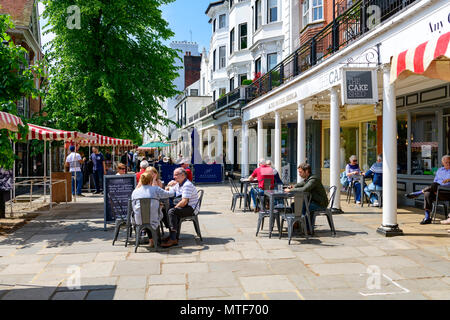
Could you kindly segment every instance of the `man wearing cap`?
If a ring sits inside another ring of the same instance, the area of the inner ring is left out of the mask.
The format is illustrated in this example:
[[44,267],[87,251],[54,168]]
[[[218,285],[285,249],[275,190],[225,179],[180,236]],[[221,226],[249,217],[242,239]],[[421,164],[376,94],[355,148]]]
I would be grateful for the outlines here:
[[72,152],[67,156],[65,164],[66,167],[69,168],[69,172],[71,172],[72,177],[74,177],[72,180],[72,195],[75,195],[75,181],[76,183],[76,192],[77,196],[83,196],[81,193],[83,181],[83,176],[81,170],[81,165],[83,162],[81,157],[79,153],[75,152],[75,146],[70,146],[69,149]]
[[136,174],[136,180],[138,184],[140,179],[140,178],[143,173],[144,173],[147,167],[149,167],[149,164],[147,160],[143,160],[142,162],[141,160],[140,166],[141,170],[137,173]]
[[189,160],[183,158],[179,163],[182,168],[186,171],[187,178],[192,182],[193,178],[192,172],[189,168]]

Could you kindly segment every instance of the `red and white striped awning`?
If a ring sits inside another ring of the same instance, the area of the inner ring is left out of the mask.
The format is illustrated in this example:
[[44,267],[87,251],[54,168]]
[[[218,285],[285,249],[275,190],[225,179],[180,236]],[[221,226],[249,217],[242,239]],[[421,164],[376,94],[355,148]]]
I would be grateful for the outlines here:
[[90,139],[89,135],[75,131],[67,131],[56,129],[49,128],[32,124],[28,124],[29,129],[29,133],[27,137],[29,140],[34,139],[43,140],[70,141],[79,141],[83,140]]
[[133,146],[133,142],[131,140],[125,139],[114,138],[106,136],[91,132],[89,132],[85,135],[89,136],[89,140],[88,138],[87,141],[83,141],[82,140],[81,145],[86,145],[90,144],[93,146]]
[[450,32],[447,33],[423,43],[415,47],[402,52],[392,57],[391,64],[390,82],[392,83],[396,80],[405,78],[413,74],[419,74],[431,78],[440,79],[446,81],[450,81]]
[[14,132],[18,131],[18,125],[24,126],[23,125],[23,123],[20,117],[11,114],[6,112],[1,112],[0,110],[0,129],[7,129]]

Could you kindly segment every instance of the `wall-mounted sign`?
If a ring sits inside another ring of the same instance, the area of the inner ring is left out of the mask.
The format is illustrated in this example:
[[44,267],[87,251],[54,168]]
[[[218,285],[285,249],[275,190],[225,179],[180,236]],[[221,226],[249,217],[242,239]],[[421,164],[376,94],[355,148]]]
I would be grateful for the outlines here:
[[[329,120],[330,118],[330,105],[322,104],[316,104],[312,106],[312,119],[315,120]],[[347,111],[345,105],[341,105],[343,106],[340,106],[340,120],[347,120]]]
[[342,68],[342,98],[343,104],[374,104],[378,102],[377,74],[375,68]]

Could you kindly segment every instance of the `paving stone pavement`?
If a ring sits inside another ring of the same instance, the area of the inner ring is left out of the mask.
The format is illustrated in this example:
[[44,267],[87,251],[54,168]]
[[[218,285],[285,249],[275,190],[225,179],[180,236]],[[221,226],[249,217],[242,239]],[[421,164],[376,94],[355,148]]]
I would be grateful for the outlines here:
[[204,185],[199,187],[205,190],[202,211],[199,217],[203,243],[197,238],[191,222],[183,222],[179,246],[155,252],[144,244],[134,254],[134,240],[125,248],[123,230],[116,244],[112,247],[113,225],[103,231],[103,197],[93,195],[79,199],[74,203],[57,205],[51,212],[41,212],[37,218],[7,237],[0,238],[0,299],[104,300],[121,299],[283,299],[291,300],[310,299],[448,299],[450,295],[450,236],[447,232],[448,227],[438,224],[422,226],[418,224],[422,217],[420,210],[409,208],[399,208],[398,221],[405,234],[401,237],[385,238],[375,232],[382,218],[380,209],[348,205],[342,201],[343,214],[333,216],[338,236],[332,237],[324,217],[317,217],[316,235],[307,239],[296,233],[289,246],[285,232],[280,240],[276,229],[269,240],[267,222],[257,238],[255,234],[257,215],[237,209],[234,213],[230,211],[231,194],[228,185]]

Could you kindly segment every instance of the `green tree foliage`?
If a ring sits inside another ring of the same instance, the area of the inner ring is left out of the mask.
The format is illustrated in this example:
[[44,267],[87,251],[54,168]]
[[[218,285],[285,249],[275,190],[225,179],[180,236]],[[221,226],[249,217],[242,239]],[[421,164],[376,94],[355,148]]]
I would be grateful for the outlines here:
[[[66,130],[90,131],[109,136],[132,139],[137,143],[142,142],[141,132],[150,128],[154,129],[157,123],[171,124],[159,102],[178,93],[172,82],[177,76],[177,68],[173,64],[178,55],[177,51],[167,47],[161,42],[175,35],[168,27],[168,23],[162,18],[160,6],[174,0],[44,0],[45,7],[44,17],[48,18],[48,31],[53,32],[56,36],[49,44],[47,55],[49,62],[49,87],[44,110],[47,114],[48,124]],[[77,21],[76,11],[72,11],[69,7],[75,5],[80,9],[79,29],[76,25]]]
[[[0,110],[17,116],[17,106],[16,101],[23,97],[28,97],[37,98],[41,92],[35,87],[34,78],[42,75],[42,65],[29,66],[25,58],[26,50],[20,46],[16,46],[11,40],[10,36],[5,32],[9,29],[13,29],[14,26],[9,15],[0,15]],[[7,169],[12,169],[14,161],[14,156],[11,142],[18,142],[17,135],[12,133],[3,128],[0,132],[0,167]],[[28,131],[26,124],[26,119],[22,118],[25,126],[20,126],[19,131],[23,139],[26,139],[26,135]]]

